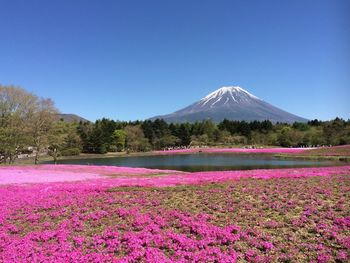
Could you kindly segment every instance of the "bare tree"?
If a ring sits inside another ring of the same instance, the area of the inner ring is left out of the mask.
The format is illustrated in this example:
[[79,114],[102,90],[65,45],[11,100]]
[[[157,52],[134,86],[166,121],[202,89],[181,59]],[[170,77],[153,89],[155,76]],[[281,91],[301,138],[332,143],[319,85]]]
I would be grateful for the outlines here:
[[12,86],[0,86],[0,153],[3,162],[13,163],[20,151],[24,148],[28,141],[27,126],[29,117],[33,112],[37,98],[36,96],[20,88]]
[[0,86],[0,162],[4,162],[13,163],[21,151],[22,151],[31,146],[36,152],[35,163],[38,163],[39,154],[41,149],[47,145],[47,138],[57,112],[51,100],[39,98],[35,95],[26,91],[22,88],[11,86]]
[[49,143],[49,139],[50,135],[53,131],[53,124],[57,119],[57,111],[52,100],[50,99],[45,99],[39,98],[32,113],[28,127],[29,127],[29,133],[31,137],[32,141],[32,145],[35,151],[35,164],[38,164],[40,154],[43,149],[47,150]]

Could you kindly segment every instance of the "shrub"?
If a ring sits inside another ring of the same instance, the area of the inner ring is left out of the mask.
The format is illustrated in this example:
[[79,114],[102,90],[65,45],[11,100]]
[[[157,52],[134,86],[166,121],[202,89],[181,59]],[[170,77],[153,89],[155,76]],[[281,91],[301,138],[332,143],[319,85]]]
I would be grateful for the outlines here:
[[65,149],[61,151],[61,155],[64,156],[75,156],[80,154],[81,152],[82,151],[78,148],[67,148],[69,149]]

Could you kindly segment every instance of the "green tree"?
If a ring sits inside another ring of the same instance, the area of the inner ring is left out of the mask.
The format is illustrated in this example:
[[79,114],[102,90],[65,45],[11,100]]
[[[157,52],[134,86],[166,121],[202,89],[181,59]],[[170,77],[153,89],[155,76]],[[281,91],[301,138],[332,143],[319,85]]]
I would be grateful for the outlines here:
[[56,164],[60,156],[79,155],[82,149],[81,139],[78,133],[78,128],[76,123],[69,123],[62,121],[58,121],[53,124],[52,131],[49,136],[49,140],[48,155],[53,158],[55,164]]
[[178,133],[178,137],[180,138],[181,144],[181,145],[186,146],[188,146],[191,142],[191,134],[189,124],[182,124],[179,126]]
[[294,122],[292,126],[293,128],[298,130],[301,131],[306,131],[310,129],[309,125],[307,123],[295,122]]
[[126,133],[127,137],[126,138],[126,144],[128,148],[128,150],[133,151],[146,151],[150,149],[150,145],[148,140],[144,135],[143,131],[140,126],[141,125],[137,125],[131,126],[133,125],[129,125],[124,128],[124,130]]
[[125,147],[127,134],[124,130],[120,129],[118,129],[114,131],[112,137],[113,135],[114,141],[115,139],[116,147],[117,151],[124,151]]
[[287,147],[291,146],[292,142],[291,142],[289,134],[291,130],[291,128],[289,127],[283,127],[278,136],[278,137],[277,141],[280,146]]
[[170,134],[167,134],[158,139],[158,142],[157,140],[156,145],[158,145],[158,149],[161,149],[165,147],[173,147],[179,144],[180,140],[179,138],[175,136]]
[[207,135],[208,139],[210,140],[214,140],[215,130],[216,132],[217,128],[215,124],[216,123],[214,123],[210,120],[205,120],[203,123],[203,134]]

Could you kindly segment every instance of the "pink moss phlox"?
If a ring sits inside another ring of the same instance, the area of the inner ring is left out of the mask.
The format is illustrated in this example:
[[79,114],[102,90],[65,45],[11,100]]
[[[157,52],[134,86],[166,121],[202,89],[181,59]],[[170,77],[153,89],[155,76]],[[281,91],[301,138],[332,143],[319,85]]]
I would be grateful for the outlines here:
[[[44,180],[31,184],[8,184],[0,187],[0,262],[214,262],[233,262],[245,260],[252,262],[264,262],[293,261],[293,256],[301,252],[317,262],[349,261],[350,239],[347,235],[350,228],[347,194],[349,189],[347,184],[350,166],[290,169],[273,169],[242,171],[179,173],[170,170],[167,175],[147,177],[137,177],[133,168],[125,169],[113,168],[113,172],[122,171],[130,175],[123,177],[106,177],[110,172],[109,168],[94,167],[40,166],[35,168],[25,167],[24,172],[32,172],[34,176],[50,177],[50,173],[63,172],[74,173],[78,177],[91,169],[96,177],[86,178],[73,182],[48,182]],[[153,189],[137,188],[125,189],[119,186],[154,186],[158,187],[188,184],[197,185],[230,181],[229,186],[211,188],[208,184],[205,193],[201,185],[184,199],[172,199],[173,192],[162,188]],[[250,222],[250,225],[237,226],[235,222],[229,222],[230,217],[243,214],[241,222]],[[332,196],[337,189],[345,194],[330,205],[325,201]],[[273,219],[258,222],[264,212],[279,215]],[[180,203],[172,208],[173,202],[164,206],[161,194]],[[312,236],[312,242],[306,243],[302,239],[298,240],[296,233],[307,233],[306,238]],[[286,231],[286,226],[290,231],[284,233],[283,239],[275,239],[274,235],[280,231]],[[315,175],[320,182],[310,188],[308,184]],[[293,209],[298,212],[291,218],[282,217]],[[182,202],[190,202],[186,211],[180,209]],[[301,185],[299,193],[288,187],[293,185]],[[154,170],[138,170],[142,174],[154,174]],[[335,180],[339,181],[336,187],[326,187]],[[201,203],[196,203],[202,194],[207,196]],[[234,204],[234,197],[247,196]],[[3,177],[12,169],[1,169]],[[204,206],[198,213],[191,211],[198,209],[197,204]],[[247,217],[255,209],[261,213],[253,214],[252,218]],[[251,178],[264,180],[237,180]],[[238,188],[240,181],[245,187]],[[298,193],[299,199],[293,198]],[[215,202],[221,198],[221,203]],[[258,184],[265,183],[264,187]],[[332,247],[338,248],[332,251]]]
[[[295,178],[315,176],[328,176],[338,174],[346,174],[350,173],[350,166],[321,167],[311,168],[266,169],[251,170],[243,171],[216,171],[188,173],[175,171],[138,168],[112,167],[88,166],[52,165],[33,167],[4,167],[0,168],[0,184],[35,183],[40,183],[57,182],[56,186],[61,184],[58,182],[73,181],[81,181],[76,183],[71,182],[68,187],[74,188],[78,185],[82,184],[86,187],[94,187],[98,185],[102,187],[127,186],[156,186],[160,187],[187,184],[197,184],[217,182],[222,182],[230,180],[238,180],[246,178],[263,179],[288,178]],[[56,184],[50,184],[44,188],[39,191],[50,191]],[[145,176],[141,177],[136,175],[150,175],[159,173],[161,171],[165,174],[161,176],[155,176],[149,177]],[[112,171],[119,176],[110,178],[103,175],[110,175]],[[86,172],[91,170],[91,174]]]
[[35,166],[8,166],[0,167],[0,184],[41,183],[59,182],[70,181],[78,181],[90,179],[97,179],[102,177],[100,176],[111,176],[115,175],[119,176],[142,175],[149,175],[163,173],[181,173],[173,170],[164,170],[140,168],[110,166],[80,165],[39,165]]

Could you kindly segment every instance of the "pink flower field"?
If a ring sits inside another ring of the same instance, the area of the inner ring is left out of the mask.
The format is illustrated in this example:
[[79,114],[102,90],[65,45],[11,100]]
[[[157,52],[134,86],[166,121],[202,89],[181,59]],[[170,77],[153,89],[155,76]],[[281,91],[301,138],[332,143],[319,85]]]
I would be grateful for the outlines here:
[[348,262],[350,247],[350,166],[288,169],[267,169],[263,170],[189,173],[138,168],[96,166],[52,165],[40,166],[0,167],[0,262],[237,262]]
[[180,173],[176,171],[166,170],[161,170],[141,168],[118,167],[108,166],[95,166],[73,165],[39,165],[35,166],[5,167],[0,167],[0,184],[29,183],[59,182],[70,181],[79,181],[89,179],[97,179],[102,177],[100,176],[130,176],[132,175],[136,177],[146,175],[170,173]]

